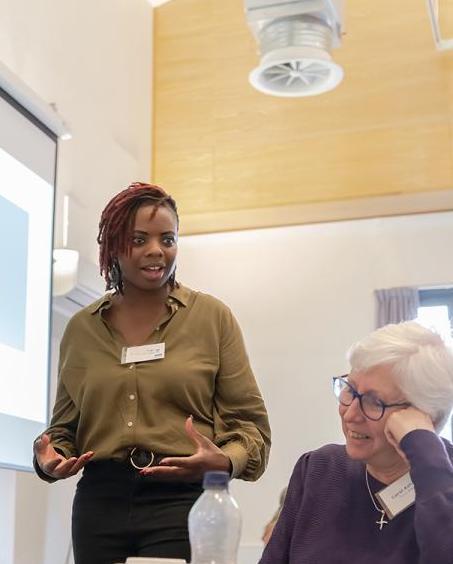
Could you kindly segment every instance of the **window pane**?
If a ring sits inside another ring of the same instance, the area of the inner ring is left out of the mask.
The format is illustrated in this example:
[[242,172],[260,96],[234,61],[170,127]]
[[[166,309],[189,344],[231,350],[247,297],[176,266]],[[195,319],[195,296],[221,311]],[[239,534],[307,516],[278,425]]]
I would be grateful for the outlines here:
[[[418,308],[418,316],[416,320],[418,322],[422,325],[438,333],[443,338],[445,342],[451,346],[453,345],[452,334],[452,330],[449,318],[449,311],[447,305],[438,305],[436,306],[427,306]],[[452,440],[452,419],[450,417],[440,435],[450,441]]]
[[437,306],[418,307],[418,316],[416,320],[420,324],[436,332],[444,339],[447,344],[451,345],[453,344],[452,340],[450,320],[448,314],[448,305],[441,305]]

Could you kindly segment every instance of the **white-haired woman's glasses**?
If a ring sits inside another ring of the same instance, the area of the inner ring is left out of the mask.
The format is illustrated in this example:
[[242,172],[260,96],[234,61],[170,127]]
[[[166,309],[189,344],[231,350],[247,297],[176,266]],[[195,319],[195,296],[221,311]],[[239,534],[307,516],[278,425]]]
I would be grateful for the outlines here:
[[333,378],[333,385],[334,393],[340,404],[347,406],[351,405],[356,397],[359,401],[359,405],[362,412],[368,419],[375,421],[381,420],[387,408],[394,407],[409,407],[411,404],[407,402],[394,403],[388,404],[384,402],[371,392],[360,394],[347,380],[348,375],[344,375],[342,376]]

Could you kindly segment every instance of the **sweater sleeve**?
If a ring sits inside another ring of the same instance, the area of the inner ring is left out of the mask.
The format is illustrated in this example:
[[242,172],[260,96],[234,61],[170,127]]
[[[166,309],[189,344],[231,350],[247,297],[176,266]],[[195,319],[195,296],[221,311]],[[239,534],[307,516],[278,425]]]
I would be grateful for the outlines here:
[[416,498],[414,524],[416,537],[420,552],[419,564],[453,564],[453,467],[445,446],[441,439],[434,432],[423,430],[416,430],[407,434],[401,442],[401,447],[409,461],[411,467],[410,474],[415,487]]
[[292,474],[286,494],[283,506],[270,539],[264,550],[264,552],[259,564],[288,564],[291,544],[294,533],[297,516],[303,495],[304,491],[304,481],[310,453],[306,453],[297,462]]
[[219,368],[216,380],[214,403],[214,441],[232,461],[232,476],[247,480],[256,480],[264,472],[268,460],[270,445],[270,429],[266,409],[250,365],[239,326],[229,309],[225,308],[222,314],[219,359]]

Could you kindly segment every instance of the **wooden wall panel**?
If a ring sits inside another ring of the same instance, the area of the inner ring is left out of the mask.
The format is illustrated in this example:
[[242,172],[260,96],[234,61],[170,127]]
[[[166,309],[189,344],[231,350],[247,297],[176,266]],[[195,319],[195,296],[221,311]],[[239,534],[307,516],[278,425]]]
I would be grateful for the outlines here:
[[[336,90],[317,97],[290,99],[270,97],[256,91],[248,84],[248,73],[258,64],[257,45],[246,23],[242,0],[175,0],[155,10],[154,132],[152,180],[163,185],[176,197],[183,217],[191,218],[189,232],[212,230],[212,215],[219,217],[218,230],[285,224],[287,213],[278,212],[294,205],[301,210],[300,221],[307,221],[304,206],[328,206],[332,219],[342,219],[344,212],[335,215],[335,202],[362,201],[364,206],[375,205],[375,197],[385,197],[389,203],[387,213],[395,213],[404,201],[408,212],[420,211],[418,203],[412,210],[409,195],[430,191],[433,196],[429,211],[450,207],[452,198],[438,195],[453,188],[452,132],[453,116],[452,86],[453,52],[438,53],[435,49],[424,0],[400,0],[396,11],[394,0],[346,0],[346,33],[341,47],[333,52],[335,60],[345,68],[345,80]],[[275,208],[276,213],[264,213],[267,208]],[[364,209],[363,216],[370,216],[370,210]],[[245,221],[243,210],[249,211]]]

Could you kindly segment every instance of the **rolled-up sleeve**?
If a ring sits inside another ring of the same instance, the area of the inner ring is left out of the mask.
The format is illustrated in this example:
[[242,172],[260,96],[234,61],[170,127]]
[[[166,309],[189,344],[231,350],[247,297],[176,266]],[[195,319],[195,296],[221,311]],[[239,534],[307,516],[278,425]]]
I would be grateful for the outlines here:
[[[73,402],[65,386],[63,377],[64,371],[62,367],[65,363],[66,355],[66,345],[67,339],[63,338],[60,349],[60,357],[56,398],[50,425],[44,432],[49,435],[52,446],[66,458],[79,455],[75,445],[77,427],[79,419],[79,412]],[[35,470],[39,477],[46,481],[51,482],[57,481],[55,479],[48,476],[41,470],[34,456],[33,463]]]
[[251,481],[257,480],[265,470],[268,460],[271,441],[269,422],[264,402],[252,371],[239,325],[229,309],[225,307],[221,322],[220,356],[219,369],[216,379],[214,406],[214,422],[215,442],[229,457],[232,463],[232,476]]

